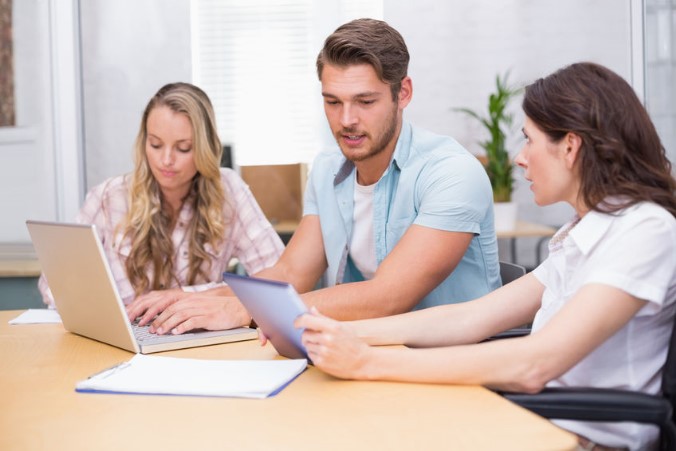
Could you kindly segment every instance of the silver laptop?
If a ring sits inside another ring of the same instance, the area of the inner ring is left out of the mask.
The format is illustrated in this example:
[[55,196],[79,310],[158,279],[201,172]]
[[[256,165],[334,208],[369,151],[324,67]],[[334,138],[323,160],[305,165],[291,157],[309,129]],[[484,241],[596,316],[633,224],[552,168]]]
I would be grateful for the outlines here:
[[72,224],[35,221],[28,220],[27,226],[43,272],[50,286],[56,307],[67,331],[137,353],[149,353],[244,340],[256,339],[258,332],[247,327],[221,331],[196,331],[179,335],[162,335],[150,334],[145,327],[134,326],[129,321],[94,225]]

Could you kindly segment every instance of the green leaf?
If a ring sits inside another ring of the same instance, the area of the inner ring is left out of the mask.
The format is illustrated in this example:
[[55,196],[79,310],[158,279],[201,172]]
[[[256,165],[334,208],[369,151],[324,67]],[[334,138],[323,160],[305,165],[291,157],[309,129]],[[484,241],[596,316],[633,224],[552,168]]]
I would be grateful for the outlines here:
[[489,139],[480,142],[481,147],[486,151],[487,161],[486,168],[493,190],[495,201],[510,201],[513,185],[512,164],[508,151],[505,147],[505,130],[509,130],[513,122],[513,116],[506,111],[511,100],[521,93],[521,89],[510,87],[508,82],[509,70],[502,76],[496,75],[496,91],[488,94],[487,115],[483,115],[473,110],[466,108],[455,108],[454,110],[468,115],[481,123],[489,135]]

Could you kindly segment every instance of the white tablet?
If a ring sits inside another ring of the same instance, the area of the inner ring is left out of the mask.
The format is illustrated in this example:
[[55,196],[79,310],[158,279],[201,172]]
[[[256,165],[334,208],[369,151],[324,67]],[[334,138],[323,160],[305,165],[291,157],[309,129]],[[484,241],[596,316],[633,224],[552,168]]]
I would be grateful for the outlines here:
[[256,323],[280,355],[293,359],[304,358],[309,360],[307,353],[301,341],[302,330],[294,327],[295,319],[308,311],[295,289],[288,283],[258,278],[241,276],[230,273],[224,273],[223,278],[251,315]]

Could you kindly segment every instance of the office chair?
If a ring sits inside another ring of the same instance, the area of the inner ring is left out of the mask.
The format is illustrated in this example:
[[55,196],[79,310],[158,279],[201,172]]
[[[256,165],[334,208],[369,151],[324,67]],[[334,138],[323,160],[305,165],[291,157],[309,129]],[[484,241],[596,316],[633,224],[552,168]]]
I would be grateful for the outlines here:
[[673,409],[676,404],[676,333],[672,330],[668,353],[663,371],[661,389],[663,394],[653,395],[617,389],[564,387],[558,388],[546,388],[538,394],[527,394],[503,392],[505,398],[548,419],[613,422],[634,422],[657,425],[660,429],[660,450],[676,450],[676,425],[674,421]]
[[500,268],[500,274],[503,286],[526,274],[526,270],[523,266],[507,262],[501,261],[499,262]]
[[[526,274],[526,270],[523,266],[508,262],[500,261],[500,273],[503,286],[519,278]],[[511,329],[501,332],[483,341],[489,341],[499,339],[518,337],[530,334],[530,328],[528,324],[524,326]]]
[[[616,389],[563,387],[557,388],[547,388],[536,394],[527,394],[502,392],[503,397],[548,419],[613,422],[626,421],[658,425],[661,431],[660,450],[676,450],[676,425],[674,421],[673,410],[676,405],[676,334],[673,329],[662,377],[662,395],[653,395]],[[525,274],[525,268],[506,262],[500,262],[501,277],[504,285]],[[489,340],[524,336],[530,333],[530,328],[514,328],[493,336]],[[676,316],[675,321],[674,329],[676,329]]]

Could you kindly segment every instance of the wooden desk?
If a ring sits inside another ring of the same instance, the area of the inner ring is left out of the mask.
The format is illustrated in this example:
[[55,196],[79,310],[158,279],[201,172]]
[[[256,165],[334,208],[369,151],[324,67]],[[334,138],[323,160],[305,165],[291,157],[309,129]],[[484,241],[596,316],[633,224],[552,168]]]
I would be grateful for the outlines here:
[[498,238],[508,238],[531,237],[551,237],[556,231],[556,229],[548,226],[522,221],[517,221],[516,226],[513,230],[505,231],[500,231],[496,233]]
[[516,239],[523,237],[535,237],[540,238],[536,246],[536,266],[539,265],[542,260],[541,255],[541,244],[555,234],[557,229],[548,226],[522,221],[517,221],[516,226],[513,230],[495,232],[498,239],[510,239],[510,253],[511,261],[516,263]]
[[[2,413],[0,417],[0,449],[101,450],[176,450],[213,449],[256,450],[410,450],[437,449],[470,450],[573,450],[576,442],[572,435],[482,387],[344,381],[335,379],[311,367],[276,396],[263,400],[218,398],[92,394],[74,392],[75,383],[102,369],[132,357],[131,353],[65,332],[60,324],[10,325],[6,323],[21,311],[0,311],[0,388]],[[266,359],[279,358],[270,346],[262,348],[254,341],[162,353],[166,355],[211,359]]]

